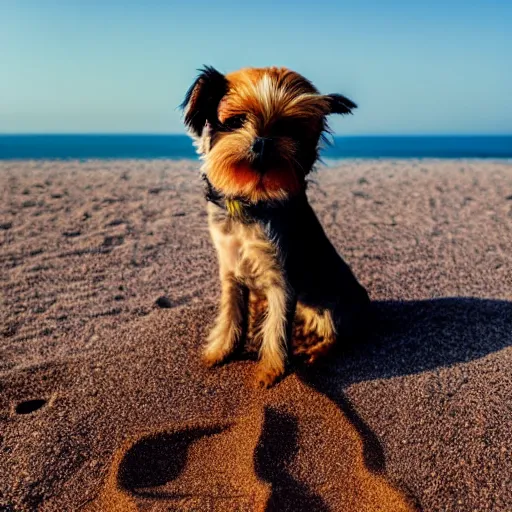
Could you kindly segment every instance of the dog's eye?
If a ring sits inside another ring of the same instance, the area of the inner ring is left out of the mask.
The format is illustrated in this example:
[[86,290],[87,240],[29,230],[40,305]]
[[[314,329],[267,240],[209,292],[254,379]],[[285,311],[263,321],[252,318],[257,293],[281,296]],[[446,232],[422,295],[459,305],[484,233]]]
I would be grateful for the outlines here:
[[294,138],[302,135],[307,128],[304,122],[300,120],[291,118],[284,118],[286,119],[281,119],[276,122],[273,127],[273,131],[278,135],[286,136]]
[[242,127],[245,121],[246,117],[245,115],[238,115],[227,118],[222,124],[223,128],[227,130],[234,130],[238,129]]

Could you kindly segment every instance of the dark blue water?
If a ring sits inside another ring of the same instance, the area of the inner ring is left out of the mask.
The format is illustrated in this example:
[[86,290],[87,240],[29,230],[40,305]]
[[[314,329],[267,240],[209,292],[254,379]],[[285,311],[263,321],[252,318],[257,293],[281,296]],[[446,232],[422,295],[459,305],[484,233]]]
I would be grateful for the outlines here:
[[[0,160],[21,159],[106,159],[125,158],[144,159],[159,158],[182,159],[197,158],[190,139],[184,135],[0,135]],[[325,148],[322,152],[322,156],[325,160],[348,158],[512,158],[512,136],[364,136],[335,138],[332,146]]]

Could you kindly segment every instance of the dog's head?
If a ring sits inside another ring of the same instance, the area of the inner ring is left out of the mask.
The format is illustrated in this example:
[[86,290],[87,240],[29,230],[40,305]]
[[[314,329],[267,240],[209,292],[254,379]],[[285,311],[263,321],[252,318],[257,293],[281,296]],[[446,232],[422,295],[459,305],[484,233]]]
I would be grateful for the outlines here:
[[224,76],[211,67],[205,67],[187,93],[183,105],[185,123],[196,140],[198,149],[205,163],[203,169],[212,185],[228,197],[240,197],[252,202],[288,199],[304,190],[306,176],[311,170],[318,157],[318,147],[322,134],[327,128],[326,117],[330,114],[349,114],[357,105],[340,94],[322,95],[309,81],[299,74],[285,68],[246,68]]

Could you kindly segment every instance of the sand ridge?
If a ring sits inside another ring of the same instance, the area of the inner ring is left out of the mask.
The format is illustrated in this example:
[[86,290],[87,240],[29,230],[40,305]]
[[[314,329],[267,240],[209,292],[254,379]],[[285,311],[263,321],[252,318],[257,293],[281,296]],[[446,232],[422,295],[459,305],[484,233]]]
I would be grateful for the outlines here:
[[[507,510],[512,508],[512,493],[505,483],[511,480],[512,302],[512,168],[509,162],[475,161],[381,161],[345,162],[341,168],[320,170],[309,194],[329,237],[354,269],[374,299],[370,338],[364,346],[345,347],[324,365],[308,373],[300,368],[268,393],[252,389],[253,362],[241,360],[210,371],[200,365],[199,349],[214,317],[219,290],[215,257],[208,235],[196,163],[163,161],[61,162],[1,162],[0,274],[2,291],[0,354],[0,509],[17,510],[160,510],[304,510]],[[154,304],[160,296],[167,296],[164,310]]]

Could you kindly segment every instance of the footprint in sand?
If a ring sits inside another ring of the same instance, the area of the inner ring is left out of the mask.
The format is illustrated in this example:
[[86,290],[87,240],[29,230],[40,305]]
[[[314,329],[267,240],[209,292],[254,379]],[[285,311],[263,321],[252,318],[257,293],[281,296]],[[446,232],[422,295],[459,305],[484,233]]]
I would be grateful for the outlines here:
[[15,408],[15,413],[19,415],[23,415],[30,414],[40,409],[47,404],[47,400],[43,399],[31,399],[33,400],[28,400],[18,403]]
[[[288,410],[271,407],[260,408],[230,423],[192,426],[143,434],[125,443],[116,453],[102,493],[88,510],[130,512],[140,510],[163,511],[266,511],[323,512],[334,510],[357,512],[408,512],[414,510],[403,495],[381,476],[366,468],[360,439],[353,439],[353,432],[330,432],[329,435],[340,435],[340,447],[353,440],[346,452],[323,454],[322,441],[304,443],[301,437],[304,433],[295,415]],[[316,453],[307,453],[311,446],[315,447]]]

